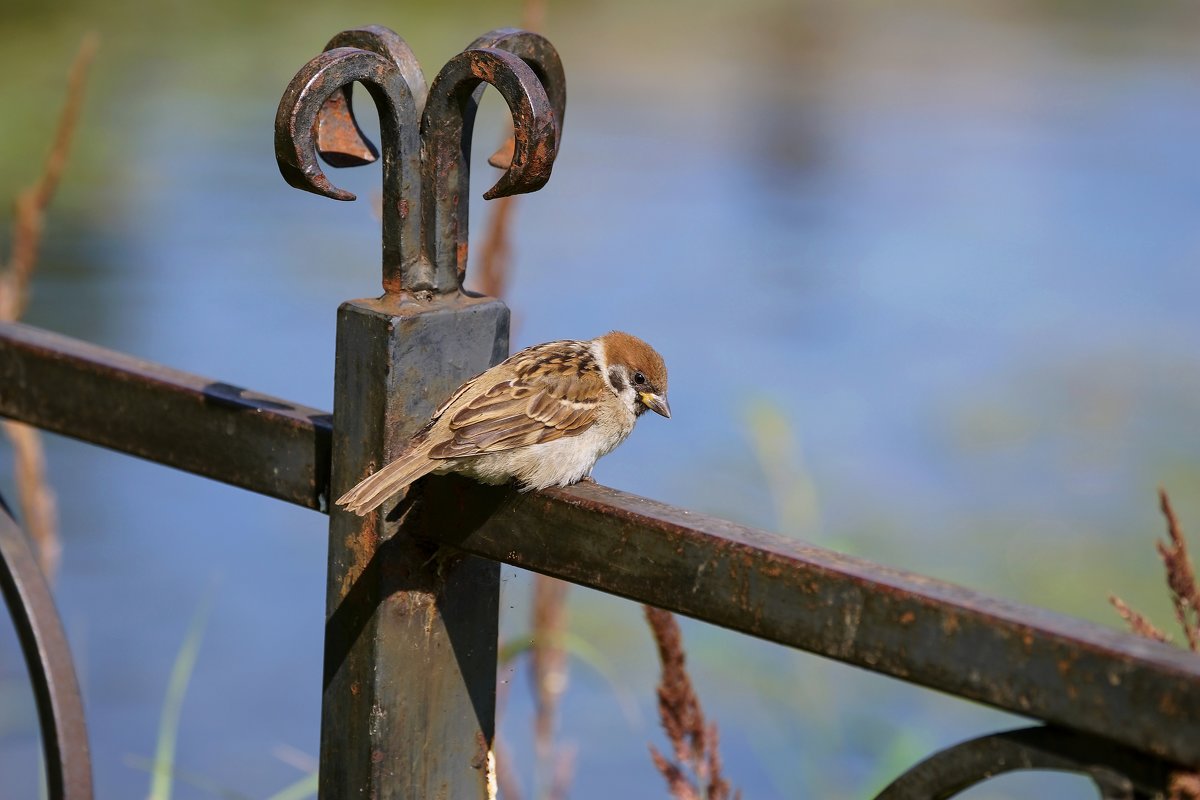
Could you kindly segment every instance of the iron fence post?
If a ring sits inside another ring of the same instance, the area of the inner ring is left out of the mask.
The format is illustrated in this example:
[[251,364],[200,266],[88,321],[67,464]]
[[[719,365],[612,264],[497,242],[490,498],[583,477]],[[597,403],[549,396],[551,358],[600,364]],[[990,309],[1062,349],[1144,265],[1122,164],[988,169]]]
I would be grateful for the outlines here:
[[[464,798],[484,796],[494,724],[499,577],[499,563],[472,557],[444,563],[430,546],[414,539],[406,516],[375,512],[364,519],[336,507],[331,508],[321,758],[322,798]],[[393,297],[345,302],[338,311],[335,381],[332,492],[334,498],[394,456],[439,403],[463,381],[507,355],[509,311],[500,301],[453,295],[430,302],[409,302]]]
[[[448,62],[426,90],[419,67],[403,40],[387,29],[376,27],[341,32],[295,76],[281,101],[276,123],[276,149],[282,175],[294,186],[338,199],[354,199],[328,182],[315,161],[318,152],[333,166],[383,159],[383,297],[344,302],[338,310],[330,501],[397,456],[410,438],[457,386],[508,355],[509,311],[500,301],[462,292],[466,258],[470,136],[477,102],[486,84],[495,86],[511,108],[516,134],[513,162],[487,197],[536,190],[550,177],[565,96],[560,85],[553,104],[542,81],[562,80],[556,53],[542,37],[516,31],[492,31]],[[500,566],[497,562],[442,550],[416,535],[443,520],[437,498],[425,503],[419,483],[403,497],[362,518],[331,504],[319,795],[326,800],[349,798],[466,798],[487,796],[492,771]],[[352,114],[350,85],[363,83],[380,112],[381,148],[365,142]]]

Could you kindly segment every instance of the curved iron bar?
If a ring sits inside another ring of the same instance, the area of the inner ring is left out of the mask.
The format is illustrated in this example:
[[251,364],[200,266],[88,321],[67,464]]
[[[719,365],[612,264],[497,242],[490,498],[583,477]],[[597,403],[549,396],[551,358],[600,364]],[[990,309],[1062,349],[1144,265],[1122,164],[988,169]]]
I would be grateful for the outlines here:
[[356,81],[364,85],[376,103],[379,114],[383,159],[383,205],[382,212],[383,286],[387,293],[395,293],[419,283],[421,196],[418,185],[420,170],[419,108],[417,98],[404,73],[392,59],[358,48],[342,47],[324,52],[310,60],[291,80],[280,101],[275,124],[276,159],[284,179],[294,187],[339,200],[354,200],[353,194],[333,186],[325,176],[316,160],[317,131],[320,110],[336,91]]
[[[535,33],[515,28],[499,28],[485,33],[469,45],[468,49],[490,48],[506,51],[518,56],[532,68],[545,90],[554,113],[560,147],[567,99],[565,71],[557,51],[545,37]],[[478,102],[487,87],[482,85],[475,90],[474,99]]]
[[1103,800],[1152,800],[1166,797],[1171,768],[1167,763],[1146,754],[1091,735],[1051,726],[1036,726],[989,735],[960,743],[935,754],[904,773],[876,796],[875,800],[944,800],[1000,774],[1023,770],[1065,771],[1085,775],[1094,782]]
[[[358,166],[374,162],[380,153],[360,128],[353,113],[352,98],[353,84],[348,84],[333,93],[322,107],[318,117],[317,152],[327,164],[336,168]],[[427,90],[424,77],[415,56],[405,40],[389,28],[373,25],[343,31],[334,36],[325,46],[325,51],[343,47],[353,47],[374,52],[395,62],[413,94],[418,117],[424,106]]]
[[481,48],[464,50],[445,65],[431,84],[420,131],[425,150],[422,166],[423,218],[425,257],[432,266],[431,289],[442,294],[460,289],[467,262],[470,156],[473,125],[478,103],[476,93],[486,83],[495,87],[509,106],[513,121],[515,145],[511,163],[492,188],[482,195],[487,199],[538,190],[548,181],[557,152],[558,127],[549,97],[537,75],[522,58],[504,50]]
[[24,654],[38,710],[46,772],[48,795],[51,800],[89,800],[93,796],[89,749],[82,702],[69,648],[48,586],[25,537],[0,496],[0,587]]

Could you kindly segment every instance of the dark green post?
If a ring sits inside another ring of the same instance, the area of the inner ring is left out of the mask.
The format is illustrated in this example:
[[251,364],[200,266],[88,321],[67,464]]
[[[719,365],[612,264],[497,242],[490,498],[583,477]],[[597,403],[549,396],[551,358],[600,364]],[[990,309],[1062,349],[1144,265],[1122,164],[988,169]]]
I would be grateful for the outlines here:
[[[276,148],[282,174],[291,185],[340,199],[354,198],[328,183],[316,161],[317,149],[332,164],[363,163],[377,156],[355,126],[348,87],[356,80],[365,86],[379,108],[383,166],[383,297],[344,302],[338,312],[330,502],[395,457],[441,402],[465,381],[508,355],[509,311],[499,300],[464,294],[470,129],[483,84],[493,84],[509,103],[517,133],[513,164],[488,196],[534,190],[544,184],[556,153],[563,89],[556,89],[557,116],[541,80],[563,81],[556,54],[542,38],[516,31],[494,31],[448,62],[426,92],[419,68],[402,38],[376,27],[343,32],[297,74],[283,96],[276,125]],[[416,508],[426,531],[441,519],[435,502],[422,503],[418,486],[364,518],[331,506],[319,792],[323,800],[407,798],[455,800],[486,796],[491,776],[497,654],[499,563],[441,552],[417,535]]]

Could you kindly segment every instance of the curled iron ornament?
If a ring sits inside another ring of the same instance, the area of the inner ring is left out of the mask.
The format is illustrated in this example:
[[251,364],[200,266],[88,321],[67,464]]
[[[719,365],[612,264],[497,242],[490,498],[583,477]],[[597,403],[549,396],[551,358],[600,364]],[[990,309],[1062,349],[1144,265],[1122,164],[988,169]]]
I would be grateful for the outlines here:
[[1170,769],[1166,763],[1154,757],[1092,735],[1051,726],[1037,726],[993,734],[966,741],[936,753],[904,773],[876,796],[875,800],[947,800],[995,776],[1021,770],[1059,771],[1081,774],[1093,782],[1102,800],[1161,800],[1167,796]]
[[[449,60],[426,93],[423,76],[408,46],[391,30],[375,26],[341,32],[330,41],[327,50],[307,63],[292,80],[280,101],[275,130],[276,154],[281,173],[289,185],[336,199],[351,200],[355,196],[332,185],[317,162],[318,152],[330,166],[352,166],[383,157],[383,286],[386,293],[443,294],[460,291],[465,270],[469,199],[469,160],[472,128],[480,96],[488,84],[497,88],[512,113],[515,144],[512,162],[494,186],[484,195],[486,199],[536,190],[547,182],[554,162],[565,103],[565,83],[560,62],[551,45],[539,35],[508,29],[493,31],[476,41],[494,46],[472,47]],[[381,141],[378,151],[363,135],[353,116],[350,88],[356,80],[364,85],[379,109]]]
[[[547,94],[554,114],[558,136],[560,141],[566,108],[566,84],[565,73],[558,53],[546,38],[538,34],[515,28],[500,28],[485,33],[469,45],[467,49],[491,48],[509,52],[521,58],[536,74]],[[477,102],[487,87],[481,86],[476,90],[475,98]]]
[[[333,93],[324,103],[318,116],[317,152],[326,163],[334,167],[360,166],[376,161],[379,153],[359,127],[353,114],[352,101],[353,84],[348,84]],[[424,107],[427,90],[423,74],[415,56],[404,39],[384,26],[367,26],[339,32],[325,45],[325,51],[343,47],[352,47],[371,51],[391,60],[397,65],[413,96],[418,113]]]
[[435,271],[431,278],[435,287],[460,287],[466,271],[468,233],[470,156],[473,124],[483,83],[493,85],[508,104],[514,121],[514,149],[511,163],[494,185],[483,195],[486,200],[540,189],[549,178],[557,150],[558,130],[550,102],[536,74],[521,58],[508,52],[488,47],[463,51],[446,64],[431,85],[421,127],[423,150],[422,179],[425,250]]

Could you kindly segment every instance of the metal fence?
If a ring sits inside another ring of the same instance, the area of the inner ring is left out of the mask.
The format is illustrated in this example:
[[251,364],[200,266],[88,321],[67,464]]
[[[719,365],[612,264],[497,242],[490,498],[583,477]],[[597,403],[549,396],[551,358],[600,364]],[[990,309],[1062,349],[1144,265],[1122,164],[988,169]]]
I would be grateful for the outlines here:
[[[514,30],[490,31],[445,65],[428,87],[406,43],[384,27],[341,32],[297,74],[282,98],[275,128],[280,170],[289,184],[334,198],[352,199],[323,176],[316,153],[334,167],[383,159],[383,297],[345,302],[339,309],[333,414],[163,367],[26,325],[0,323],[0,415],[331,515],[320,771],[321,798],[466,798],[487,796],[495,713],[499,563],[511,564],[1022,715],[1044,724],[974,740],[938,753],[898,778],[878,798],[942,798],[1000,773],[1018,769],[1070,770],[1090,776],[1104,798],[1164,798],[1172,770],[1200,767],[1200,659],[1172,647],[596,485],[523,494],[450,476],[425,480],[396,506],[360,519],[328,502],[391,458],[455,386],[508,354],[508,310],[497,300],[464,293],[470,136],[477,101],[486,84],[498,88],[513,114],[514,144],[511,165],[486,197],[536,190],[549,178],[565,113],[565,81],[558,55],[541,36]],[[11,516],[0,502],[0,582],[34,678],[52,798],[91,797],[87,739],[70,657],[47,589]],[[363,84],[380,110],[381,148],[366,142],[354,121],[350,85]]]

